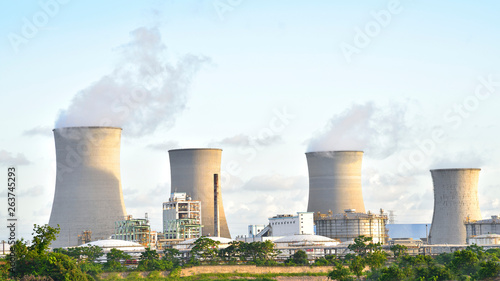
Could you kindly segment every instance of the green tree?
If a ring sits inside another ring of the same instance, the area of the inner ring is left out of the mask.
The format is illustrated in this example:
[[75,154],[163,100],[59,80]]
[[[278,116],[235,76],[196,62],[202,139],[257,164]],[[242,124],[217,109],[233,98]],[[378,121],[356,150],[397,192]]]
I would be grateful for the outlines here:
[[18,278],[26,276],[44,276],[49,277],[56,281],[61,280],[67,280],[84,281],[88,280],[86,275],[77,265],[75,260],[64,254],[55,252],[48,252],[49,246],[59,232],[59,228],[53,228],[47,225],[41,226],[34,224],[34,237],[30,246],[22,239],[17,241],[11,248],[15,258],[14,263],[15,270],[11,272],[11,277]]
[[173,267],[173,263],[164,259],[160,259],[160,257],[156,250],[150,249],[148,246],[143,253],[141,253],[140,259],[137,269],[143,271],[148,271],[161,270],[159,271],[171,270]]
[[297,250],[287,261],[287,263],[298,265],[304,265],[308,264],[308,257],[306,252],[302,250]]
[[191,256],[195,259],[198,258],[202,260],[200,261],[207,261],[207,262],[215,260],[215,259],[218,255],[218,246],[220,245],[220,241],[216,241],[206,237],[200,237],[194,242],[194,246],[192,248],[190,252]]
[[489,260],[491,261],[481,262],[480,267],[477,273],[477,276],[479,280],[480,280],[491,277],[495,277],[499,275],[500,271],[500,265],[498,262]]
[[371,267],[370,268],[374,269],[378,269],[385,265],[386,260],[387,262],[387,257],[386,253],[381,250],[377,250],[375,251],[367,254],[367,255],[365,259],[367,265]]
[[165,248],[163,252],[164,254],[162,259],[168,261],[172,263],[173,267],[176,267],[180,265],[180,259],[178,258],[180,254],[180,251],[174,248]]
[[453,258],[448,267],[454,272],[459,272],[465,275],[471,275],[476,273],[479,268],[479,259],[477,254],[471,250],[464,249],[464,250],[455,251],[453,254]]
[[369,252],[374,250],[381,249],[381,243],[372,243],[372,237],[367,237],[363,235],[361,235],[354,239],[354,243],[349,245],[348,249],[363,257]]
[[380,273],[381,273],[377,280],[384,281],[396,281],[403,280],[406,276],[404,270],[394,265],[392,265],[392,266],[381,269]]
[[337,263],[336,265],[331,272],[328,273],[328,277],[333,280],[344,281],[353,281],[354,279],[351,272],[349,268],[345,267],[342,263]]
[[405,255],[407,251],[408,248],[406,246],[398,244],[397,244],[390,246],[390,249],[393,253],[395,258],[397,258],[402,255]]
[[130,255],[127,254],[120,250],[113,248],[112,248],[109,253],[106,254],[106,260],[107,260],[104,264],[104,270],[109,272],[114,271],[122,271],[124,268],[121,263],[121,261],[125,261],[131,258]]
[[356,256],[355,258],[351,260],[349,264],[349,268],[358,278],[363,275],[363,271],[366,264],[366,262],[364,258],[360,256]]

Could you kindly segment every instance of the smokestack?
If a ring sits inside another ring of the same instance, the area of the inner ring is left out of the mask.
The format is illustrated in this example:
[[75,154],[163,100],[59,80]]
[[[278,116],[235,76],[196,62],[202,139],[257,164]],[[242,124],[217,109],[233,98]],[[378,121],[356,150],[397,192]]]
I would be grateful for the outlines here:
[[219,238],[220,234],[219,214],[218,201],[218,194],[219,190],[218,178],[218,174],[214,174],[214,236]]
[[330,209],[335,214],[342,213],[347,209],[354,209],[358,212],[365,212],[364,202],[363,202],[361,181],[362,151],[322,151],[320,152],[312,152],[306,153],[309,173],[309,193],[308,212],[320,212],[326,215]]
[[120,148],[121,128],[109,127],[67,127],[53,130],[55,139],[57,170],[56,185],[49,225],[53,227],[60,226],[60,233],[58,237],[52,244],[52,248],[78,246],[78,235],[87,230],[92,231],[92,240],[106,239],[113,234],[115,221],[125,219],[126,213],[122,192],[120,172]]
[[432,223],[429,235],[429,244],[466,244],[466,228],[464,224],[466,220],[480,220],[481,218],[478,197],[478,182],[480,169],[437,169],[431,171],[434,189],[434,211]]
[[[202,235],[215,234],[214,213],[214,174],[220,175],[222,149],[176,149],[174,150],[169,150],[170,165],[171,173],[171,191],[184,192],[191,195],[193,200],[201,200],[202,210],[202,219],[201,223],[203,226]],[[223,206],[222,200],[218,200],[219,218],[219,235],[222,237],[230,238],[230,233],[228,228]],[[222,197],[221,190],[217,194]]]

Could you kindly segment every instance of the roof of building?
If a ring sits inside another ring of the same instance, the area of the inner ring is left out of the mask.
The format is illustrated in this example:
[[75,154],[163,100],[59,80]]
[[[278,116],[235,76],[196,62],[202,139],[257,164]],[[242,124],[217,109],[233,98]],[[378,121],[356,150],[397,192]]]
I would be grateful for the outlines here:
[[[209,236],[205,237],[208,238],[214,241],[218,241],[222,244],[228,244],[233,241],[232,239],[221,237],[214,237]],[[198,238],[194,238],[192,239],[186,240],[179,243],[179,245],[194,244],[194,243]]]
[[112,239],[108,239],[106,240],[100,240],[94,241],[78,246],[79,247],[94,246],[98,246],[102,248],[143,248],[144,250],[144,246],[140,244],[135,242],[122,240]]
[[317,242],[315,243],[322,242],[338,242],[337,240],[327,237],[318,235],[310,234],[295,234],[297,235],[286,236],[273,241],[275,242],[273,243],[287,243],[308,242]]
[[477,238],[475,239],[480,238],[500,238],[500,235],[498,234],[481,234],[483,235],[478,235],[470,238]]

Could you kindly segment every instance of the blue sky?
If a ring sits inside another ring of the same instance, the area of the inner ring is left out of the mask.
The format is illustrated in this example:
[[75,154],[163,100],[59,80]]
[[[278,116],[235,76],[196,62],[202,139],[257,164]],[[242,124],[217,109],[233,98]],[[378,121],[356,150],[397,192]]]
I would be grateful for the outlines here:
[[[20,236],[29,237],[33,223],[48,223],[55,184],[55,153],[52,132],[60,113],[78,105],[76,98],[88,93],[89,112],[114,110],[110,101],[123,98],[119,91],[101,92],[94,89],[104,77],[124,78],[113,73],[130,70],[132,74],[142,66],[154,64],[146,58],[157,58],[159,66],[167,66],[150,81],[134,75],[134,84],[151,90],[156,98],[135,104],[140,111],[155,106],[169,109],[149,112],[146,119],[129,118],[122,120],[122,184],[128,213],[141,218],[147,211],[155,230],[161,230],[161,202],[167,200],[170,189],[168,149],[195,147],[218,147],[223,149],[223,199],[232,236],[246,234],[246,225],[267,223],[267,218],[278,213],[292,213],[306,210],[308,184],[305,151],[317,149],[358,149],[366,151],[363,162],[363,190],[366,209],[394,210],[397,223],[427,223],[431,221],[433,205],[432,182],[429,171],[433,168],[480,167],[479,199],[483,217],[498,214],[500,187],[496,176],[500,170],[498,142],[499,133],[500,77],[499,3],[492,1],[355,1],[234,1],[224,0],[192,1],[43,1],[37,2],[4,2],[0,4],[0,64],[1,122],[4,134],[0,138],[0,166],[16,164],[19,170]],[[160,41],[140,42],[138,34]],[[168,67],[174,70],[166,81],[162,80]],[[171,94],[167,100],[162,99],[163,90]],[[349,56],[345,46],[357,51]],[[401,168],[403,163],[410,163],[411,169]],[[160,86],[181,88],[170,91]],[[26,26],[37,23],[35,31]],[[2,219],[6,214],[4,208],[0,212]],[[435,139],[436,131],[444,136]],[[6,181],[6,171],[0,178]]]

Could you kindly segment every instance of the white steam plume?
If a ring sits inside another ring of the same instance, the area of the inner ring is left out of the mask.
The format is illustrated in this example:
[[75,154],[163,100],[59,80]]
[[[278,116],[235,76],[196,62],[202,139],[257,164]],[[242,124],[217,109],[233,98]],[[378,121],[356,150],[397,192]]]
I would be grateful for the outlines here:
[[120,47],[122,54],[122,62],[117,65],[112,72],[76,94],[68,108],[61,111],[55,125],[57,128],[75,126],[114,126],[124,128],[124,133],[133,136],[139,136],[152,133],[159,127],[163,126],[169,128],[174,124],[176,115],[185,108],[187,100],[187,92],[192,78],[207,58],[190,55],[183,56],[175,65],[165,62],[164,55],[165,46],[162,42],[160,33],[157,27],[151,28],[141,27],[131,32],[132,41]]
[[352,150],[359,150],[367,152],[372,158],[386,158],[396,151],[407,130],[405,123],[405,108],[398,105],[392,105],[384,107],[378,107],[371,102],[364,104],[354,104],[347,110],[340,114],[335,115],[328,123],[325,129],[320,133],[312,138],[309,143],[308,152],[317,151]]

